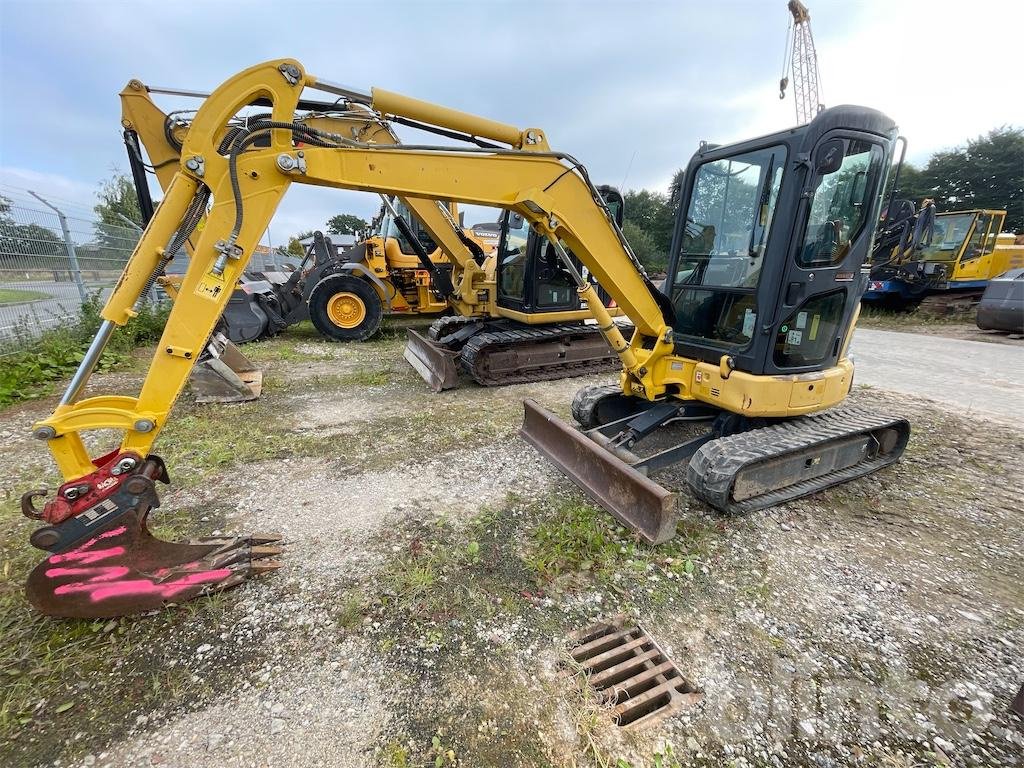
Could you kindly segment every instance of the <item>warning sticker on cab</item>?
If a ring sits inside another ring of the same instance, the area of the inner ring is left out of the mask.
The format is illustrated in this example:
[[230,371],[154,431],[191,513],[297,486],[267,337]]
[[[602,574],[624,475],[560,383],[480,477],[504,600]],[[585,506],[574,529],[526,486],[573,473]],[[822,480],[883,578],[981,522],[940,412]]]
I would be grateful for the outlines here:
[[223,277],[215,275],[212,273],[206,273],[200,280],[195,290],[196,295],[211,301],[216,301],[220,295],[225,289],[225,285]]
[[787,337],[787,343],[791,345],[800,345],[802,338],[802,331],[794,329],[789,331]]

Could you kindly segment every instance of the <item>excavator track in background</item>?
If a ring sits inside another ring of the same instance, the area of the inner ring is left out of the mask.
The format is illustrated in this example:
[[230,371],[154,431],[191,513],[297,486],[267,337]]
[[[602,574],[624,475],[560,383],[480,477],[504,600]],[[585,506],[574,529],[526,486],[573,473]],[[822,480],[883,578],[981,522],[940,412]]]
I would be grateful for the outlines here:
[[911,428],[906,420],[853,409],[839,409],[810,416],[802,417],[712,440],[697,450],[686,469],[687,482],[695,495],[717,509],[730,514],[740,514],[787,502],[872,473],[897,461],[907,445]]
[[405,355],[436,392],[457,386],[458,372],[463,371],[481,386],[494,386],[545,381],[619,370],[620,362],[596,325],[569,323],[531,326],[508,320],[452,316],[437,319],[423,337],[411,329]]
[[537,382],[620,370],[621,364],[596,325],[572,324],[539,327],[523,326],[505,330],[488,330],[475,335],[465,343],[461,355],[462,367],[479,385],[490,386]]
[[984,290],[979,288],[978,290],[951,292],[927,295],[917,306],[916,311],[920,314],[924,314],[943,317],[971,312],[980,303]]

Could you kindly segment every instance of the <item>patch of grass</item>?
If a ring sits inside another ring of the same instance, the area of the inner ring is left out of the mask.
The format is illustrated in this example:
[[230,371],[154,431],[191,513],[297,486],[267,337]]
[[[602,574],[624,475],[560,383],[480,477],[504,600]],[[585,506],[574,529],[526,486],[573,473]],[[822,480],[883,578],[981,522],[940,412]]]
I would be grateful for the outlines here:
[[911,330],[915,327],[974,324],[975,316],[974,310],[939,314],[935,312],[930,312],[926,309],[898,310],[863,306],[858,321],[858,326],[895,330]]
[[340,628],[350,632],[356,630],[362,623],[368,606],[364,594],[358,589],[347,594],[339,606],[335,614],[335,621]]
[[379,765],[383,768],[409,768],[409,752],[408,748],[396,742],[391,742],[382,751],[379,756]]
[[20,303],[34,301],[42,299],[49,298],[51,295],[41,291],[20,289],[0,288],[0,305]]
[[331,444],[312,433],[294,433],[294,416],[275,401],[273,393],[266,393],[257,401],[235,404],[194,406],[183,412],[176,411],[159,437],[159,452],[170,466],[175,485],[184,486],[210,472],[241,464],[279,458],[322,455],[331,450]]
[[688,578],[694,574],[702,558],[709,532],[708,526],[690,522],[680,522],[677,536],[667,543],[654,547],[642,543],[625,528],[617,524],[608,513],[588,503],[573,499],[558,501],[550,514],[540,522],[532,532],[529,553],[525,560],[542,585],[570,575],[591,575],[601,580],[626,573],[659,575],[671,579]]
[[[27,324],[15,328],[15,347],[2,358],[0,369],[0,407],[50,394],[56,384],[65,382],[80,363],[101,322],[100,311],[103,305],[97,294],[82,305],[80,317],[36,336]],[[167,309],[154,308],[147,303],[138,315],[123,327],[115,331],[97,367],[98,371],[122,369],[131,363],[131,352],[139,347],[153,343],[160,337],[166,320]]]

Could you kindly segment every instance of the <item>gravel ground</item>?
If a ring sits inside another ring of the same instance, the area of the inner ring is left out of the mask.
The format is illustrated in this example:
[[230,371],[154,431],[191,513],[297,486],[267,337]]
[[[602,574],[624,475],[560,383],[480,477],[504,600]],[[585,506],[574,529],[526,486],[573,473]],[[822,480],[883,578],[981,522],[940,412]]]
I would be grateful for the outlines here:
[[[1019,766],[1024,730],[1005,707],[1024,679],[1024,563],[1024,497],[1012,458],[1024,452],[1024,432],[1012,425],[950,415],[947,406],[872,389],[857,390],[854,401],[907,415],[914,427],[913,442],[899,465],[853,484],[740,519],[718,518],[681,492],[680,514],[708,538],[695,572],[679,580],[651,559],[645,566],[625,554],[618,564],[623,574],[592,575],[586,568],[550,584],[538,584],[527,565],[535,530],[562,501],[582,502],[573,487],[515,435],[521,398],[531,396],[565,414],[572,391],[599,378],[487,390],[469,387],[435,398],[397,364],[385,385],[308,391],[309,360],[278,359],[265,366],[289,394],[277,396],[293,415],[296,433],[323,437],[323,452],[231,466],[197,485],[167,494],[165,506],[226,509],[225,528],[281,531],[288,542],[285,569],[228,593],[221,621],[163,641],[162,658],[188,674],[159,707],[133,709],[126,722],[90,722],[89,731],[52,745],[52,764],[63,766],[534,766],[649,765],[671,743],[678,765],[713,766]],[[617,730],[560,665],[569,631],[623,611],[640,619],[706,697],[702,705],[630,736]],[[449,438],[443,451],[395,455],[385,436],[357,462],[331,449],[384,428],[398,434],[425,420]],[[40,453],[19,431],[47,408],[45,402],[0,414],[0,436],[16,449],[0,461],[4,473],[35,467]],[[302,341],[302,353],[326,376],[334,359],[350,370],[398,353],[400,340],[371,351]],[[410,602],[393,586],[397,570],[427,561],[423,551],[442,557],[438,581]],[[479,539],[482,565],[467,568],[466,541]],[[385,403],[386,423],[366,412]],[[20,765],[14,748],[7,753],[7,764]],[[486,430],[474,425],[486,408]],[[488,509],[483,529],[475,516]]]

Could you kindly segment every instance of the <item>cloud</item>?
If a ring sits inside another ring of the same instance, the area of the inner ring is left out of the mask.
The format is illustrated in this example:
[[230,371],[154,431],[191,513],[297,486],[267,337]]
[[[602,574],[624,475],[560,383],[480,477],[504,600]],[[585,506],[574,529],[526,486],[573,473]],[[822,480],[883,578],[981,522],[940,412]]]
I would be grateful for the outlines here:
[[[209,91],[238,70],[272,57],[297,56],[311,73],[364,88],[375,85],[519,125],[544,128],[554,145],[582,160],[597,182],[664,189],[675,170],[685,165],[701,139],[724,142],[778,130],[793,123],[793,102],[776,98],[788,15],[783,2],[547,2],[533,8],[510,2],[451,2],[372,4],[292,2],[289,6],[303,27],[326,33],[296,37],[281,20],[279,3],[133,2],[129,14],[118,0],[53,4],[24,0],[5,0],[0,39],[0,84],[5,96],[0,116],[0,165],[49,175],[79,196],[107,175],[113,164],[125,168],[117,93],[132,76],[152,84]],[[1013,35],[1024,23],[1024,4],[976,0],[971,3],[868,0],[856,3],[815,0],[810,3],[827,104],[862,103],[890,113],[910,140],[910,158],[916,161],[1000,124],[1023,121],[1011,87],[1019,63]],[[271,227],[274,238],[322,225],[326,217],[343,210],[369,218],[378,204],[372,195],[300,189],[295,185]],[[185,103],[173,99],[159,102],[168,109]]]

